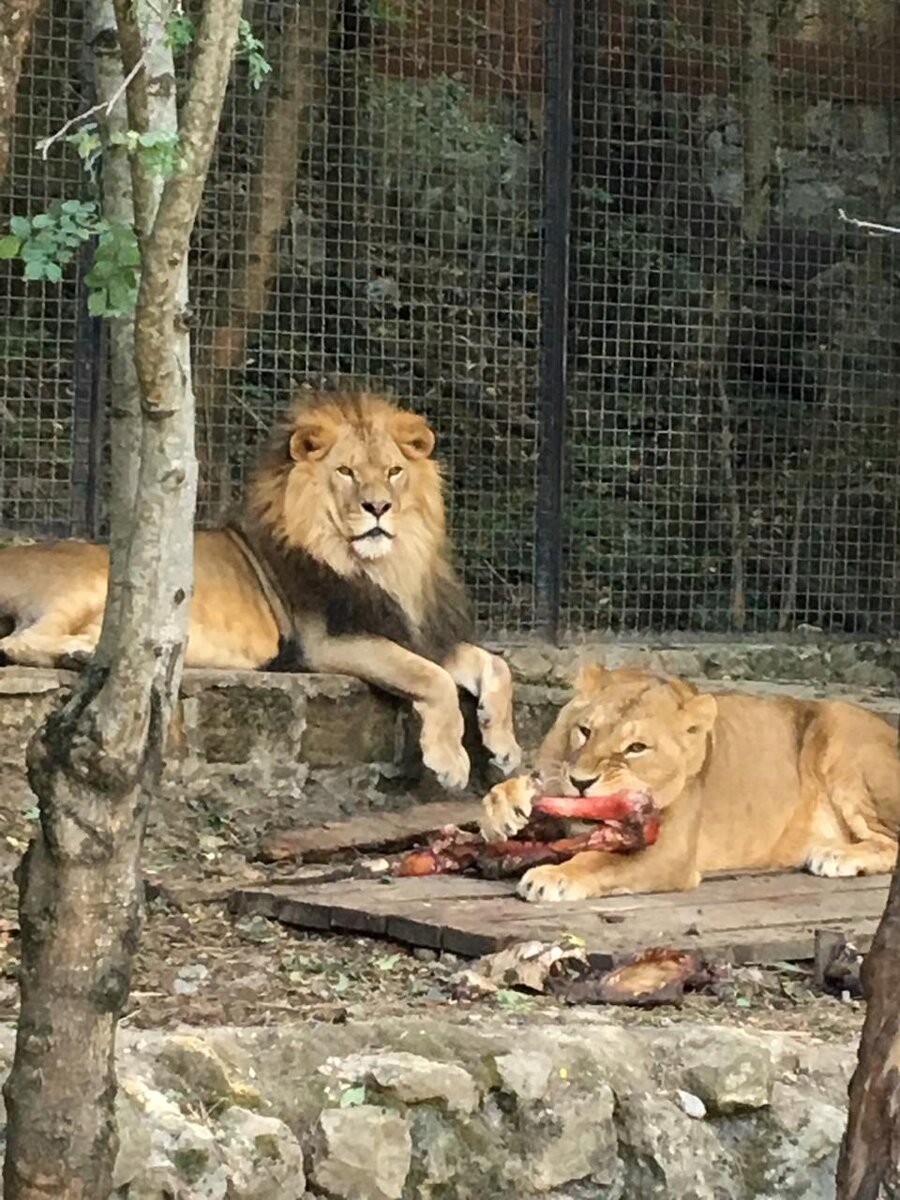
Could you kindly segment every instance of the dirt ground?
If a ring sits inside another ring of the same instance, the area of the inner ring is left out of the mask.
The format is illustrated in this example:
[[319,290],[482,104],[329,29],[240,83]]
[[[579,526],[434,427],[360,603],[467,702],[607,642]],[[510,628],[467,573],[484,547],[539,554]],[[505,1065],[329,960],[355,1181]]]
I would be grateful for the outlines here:
[[[449,980],[463,964],[458,958],[369,938],[295,932],[260,917],[231,918],[224,900],[230,888],[278,876],[278,868],[263,868],[247,861],[249,847],[238,845],[227,828],[204,828],[189,842],[167,836],[165,830],[151,829],[145,859],[149,887],[146,923],[124,1023],[137,1028],[170,1028],[181,1025],[266,1024],[311,1019],[328,1022],[408,1012],[459,1010],[459,1004],[450,998]],[[816,991],[808,964],[785,963],[772,968],[728,969],[712,995],[689,995],[681,1008],[665,1007],[648,1012],[611,1006],[603,1011],[610,1021],[667,1023],[688,1020],[811,1033],[825,1039],[846,1039],[860,1029],[864,1010],[861,1002],[828,996]],[[11,873],[27,841],[34,811],[7,811],[0,797],[0,821],[5,832],[0,843],[0,1021],[16,1018],[18,945],[15,889]],[[559,1009],[558,1000],[502,989],[497,995],[470,1003],[470,1007],[528,1018],[549,1017]]]

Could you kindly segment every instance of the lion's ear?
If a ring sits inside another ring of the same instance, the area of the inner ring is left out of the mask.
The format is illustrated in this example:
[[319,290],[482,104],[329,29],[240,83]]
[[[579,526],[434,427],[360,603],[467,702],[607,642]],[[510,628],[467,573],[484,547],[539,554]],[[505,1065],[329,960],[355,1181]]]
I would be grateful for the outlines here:
[[707,694],[696,694],[685,703],[682,710],[683,718],[688,732],[706,734],[711,730],[716,719],[718,709],[717,702],[714,696]]
[[295,461],[322,459],[332,447],[336,439],[337,432],[333,424],[329,421],[310,415],[299,420],[290,436],[289,445],[290,456]]
[[432,454],[435,444],[435,435],[424,418],[418,414],[407,412],[397,412],[392,419],[390,432],[405,457],[412,460],[428,458]]
[[604,687],[608,680],[609,672],[602,664],[594,662],[581,664],[578,668],[574,678],[574,687],[578,694],[590,695],[599,691]]

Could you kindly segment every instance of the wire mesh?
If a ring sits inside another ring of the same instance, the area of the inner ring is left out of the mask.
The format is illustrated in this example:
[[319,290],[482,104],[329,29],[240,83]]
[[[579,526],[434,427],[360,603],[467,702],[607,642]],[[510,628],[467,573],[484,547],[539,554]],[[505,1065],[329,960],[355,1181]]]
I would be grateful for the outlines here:
[[840,222],[839,207],[872,220],[900,221],[896,174],[900,131],[900,29],[896,6],[804,0],[800,3],[636,0],[577,6],[569,349],[568,487],[565,502],[563,622],[567,630],[778,631],[808,625],[836,632],[891,632],[897,628],[900,410],[896,391],[900,239],[874,242]]
[[[79,279],[71,272],[61,284],[23,283],[21,264],[5,258],[0,261],[0,527],[26,534],[65,533],[83,526],[86,514],[92,373],[90,352],[83,353],[93,325],[83,304],[78,305]],[[31,216],[46,210],[52,201],[77,197],[84,185],[78,162],[60,146],[43,158],[35,149],[37,142],[87,106],[86,91],[79,65],[83,38],[80,6],[66,4],[37,20],[19,95],[6,178],[0,181],[0,230],[5,233],[10,216]]]
[[369,4],[310,0],[305,3],[257,6],[253,24],[273,59],[272,83],[254,95],[245,68],[238,68],[199,225],[193,295],[202,319],[196,342],[197,388],[205,469],[200,516],[211,521],[239,486],[275,413],[303,386],[333,388],[347,381],[389,391],[429,416],[438,433],[438,452],[446,467],[453,536],[481,619],[498,631],[525,632],[532,617],[541,217],[541,7],[498,0],[371,0]]
[[[192,250],[191,293],[202,478],[199,520],[212,523],[239,490],[273,418],[299,389],[351,382],[390,390],[432,419],[446,468],[451,531],[482,627],[496,636],[528,635],[542,617],[571,639],[587,633],[791,632],[805,626],[852,634],[894,633],[900,605],[900,406],[896,398],[900,237],[869,238],[837,213],[899,225],[900,14],[882,0],[572,0],[572,78],[545,68],[553,8],[539,0],[251,0],[245,12],[274,69],[258,90],[246,57],[237,62]],[[0,262],[0,524],[27,531],[85,531],[98,464],[90,418],[104,364],[74,276],[60,286],[23,284],[16,266]],[[9,212],[33,212],[86,186],[74,156],[58,145],[43,163],[33,143],[87,105],[79,2],[60,0],[38,26],[20,91],[12,168],[0,195]],[[556,335],[566,368],[561,528],[539,525],[539,448],[547,431],[547,347]],[[545,102],[572,135],[567,304],[554,306],[543,264],[560,212],[548,172]],[[559,571],[559,603],[541,573],[539,561]]]

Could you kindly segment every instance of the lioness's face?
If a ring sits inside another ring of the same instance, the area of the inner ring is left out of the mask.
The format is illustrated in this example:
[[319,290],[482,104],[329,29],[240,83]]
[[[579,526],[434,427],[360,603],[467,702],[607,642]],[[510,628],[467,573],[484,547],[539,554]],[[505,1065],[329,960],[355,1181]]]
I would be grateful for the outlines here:
[[601,666],[583,669],[576,685],[576,696],[560,715],[558,731],[563,791],[568,795],[601,795],[628,789],[648,789],[661,808],[673,802],[702,767],[706,757],[708,736],[716,716],[715,698],[697,693],[685,685],[634,670],[605,671]]
[[327,410],[316,410],[298,424],[291,437],[290,448],[295,464],[289,484],[289,503],[302,507],[314,505],[354,557],[370,561],[388,557],[404,531],[404,517],[423,504],[423,494],[434,495],[437,490],[437,470],[430,458],[435,439],[425,420],[418,415],[391,409],[361,423],[334,422]]

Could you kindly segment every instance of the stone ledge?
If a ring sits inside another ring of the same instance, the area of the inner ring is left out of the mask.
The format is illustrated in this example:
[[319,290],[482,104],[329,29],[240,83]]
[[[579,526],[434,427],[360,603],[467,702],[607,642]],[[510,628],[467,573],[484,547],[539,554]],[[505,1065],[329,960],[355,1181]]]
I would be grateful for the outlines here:
[[[244,1200],[300,1200],[303,1185],[284,1190],[303,1162],[316,1193],[349,1200],[409,1200],[438,1195],[445,1200],[524,1200],[528,1197],[664,1200],[827,1200],[834,1195],[834,1166],[845,1119],[847,1081],[855,1059],[852,1045],[823,1045],[808,1036],[738,1030],[722,1026],[609,1023],[602,1013],[559,1013],[559,1019],[505,1019],[379,1018],[336,1026],[281,1025],[267,1028],[214,1028],[174,1034],[123,1030],[119,1040],[119,1117],[122,1136],[116,1182],[148,1200],[176,1193],[185,1200],[228,1195]],[[276,1175],[270,1182],[251,1150],[260,1135]],[[12,1054],[12,1031],[0,1029],[0,1061]],[[231,1173],[249,1173],[256,1187],[229,1187]],[[189,1176],[177,1151],[186,1144],[195,1148]]]

